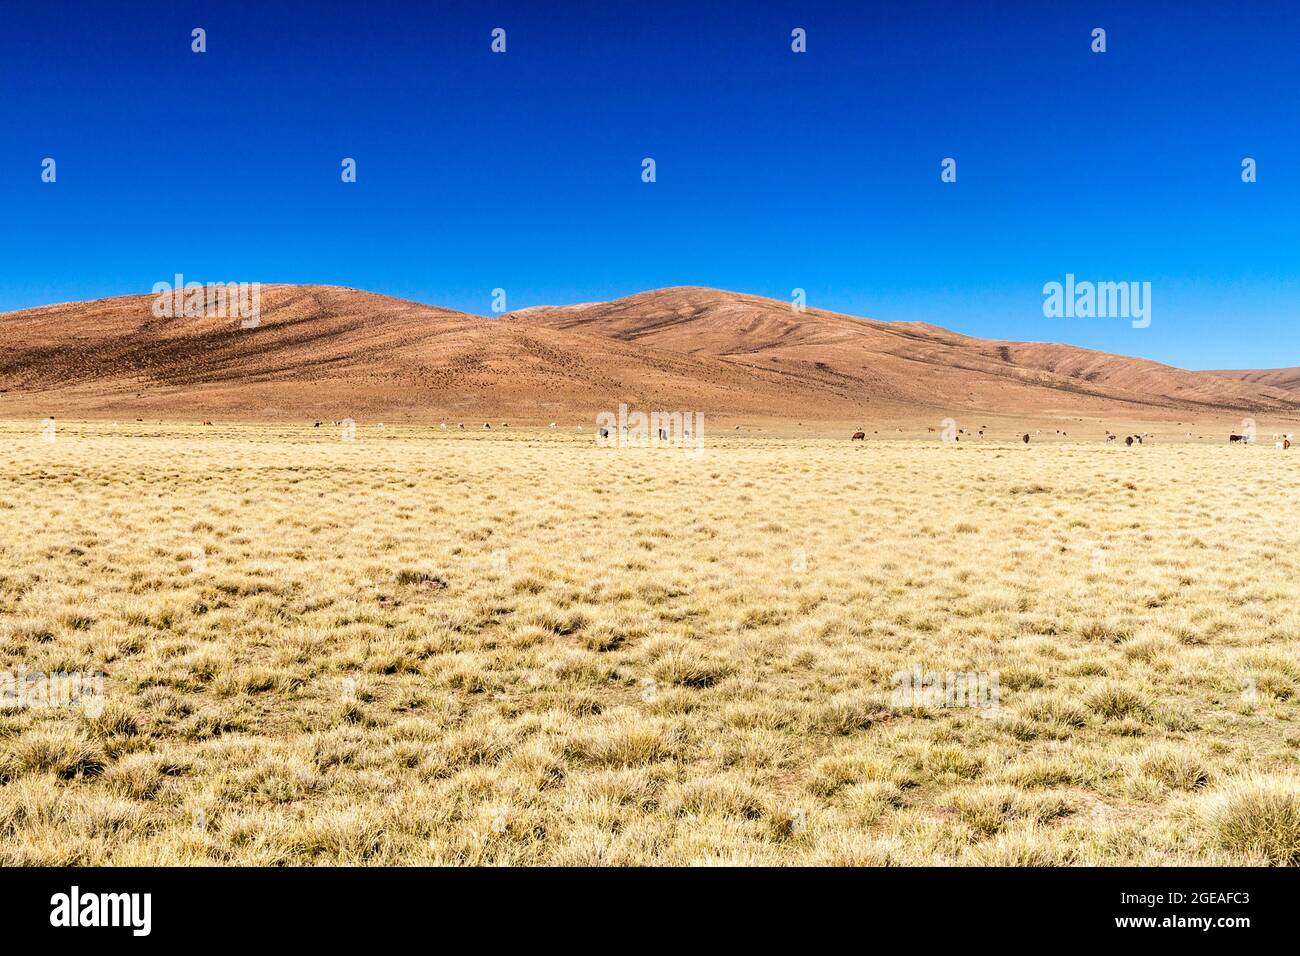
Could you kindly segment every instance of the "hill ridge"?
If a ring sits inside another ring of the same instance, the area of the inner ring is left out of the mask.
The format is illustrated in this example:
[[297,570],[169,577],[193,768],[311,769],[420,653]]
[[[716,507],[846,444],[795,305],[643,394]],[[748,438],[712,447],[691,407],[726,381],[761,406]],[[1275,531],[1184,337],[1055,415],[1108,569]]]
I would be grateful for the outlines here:
[[335,418],[385,415],[396,420],[435,420],[449,417],[586,420],[619,402],[701,410],[730,419],[844,422],[935,419],[972,413],[1009,416],[1171,418],[1248,413],[1300,415],[1300,392],[1270,371],[1201,372],[1059,343],[979,339],[926,323],[894,323],[809,307],[798,313],[789,302],[694,285],[649,290],[603,302],[529,307],[489,318],[346,286],[275,284],[261,286],[261,314],[253,329],[226,315],[154,316],[152,294],[49,305],[0,314],[0,417],[58,413],[88,416],[231,417]]

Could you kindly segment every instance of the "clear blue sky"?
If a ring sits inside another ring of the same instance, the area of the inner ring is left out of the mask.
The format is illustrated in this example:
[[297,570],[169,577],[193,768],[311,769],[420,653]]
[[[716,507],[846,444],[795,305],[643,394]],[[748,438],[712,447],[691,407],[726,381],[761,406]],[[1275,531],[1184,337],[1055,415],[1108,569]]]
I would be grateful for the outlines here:
[[[1300,4],[1285,2],[898,2],[288,3],[259,3],[3,3],[0,27],[0,309],[146,291],[180,271],[190,280],[337,283],[488,314],[493,287],[506,288],[509,308],[602,299],[667,285],[707,285],[780,297],[802,286],[811,305],[883,319],[928,321],[981,337],[1063,341],[1195,367],[1300,365]],[[1044,319],[1041,286],[1070,272],[1082,279],[1152,282],[1152,327],[1136,331],[1123,319]],[[957,158],[958,183],[940,183],[942,158]],[[340,182],[342,157],[358,160],[358,183]],[[808,53],[791,53],[790,30],[807,28]],[[490,30],[507,29],[507,54],[490,53]],[[208,53],[191,53],[190,30],[207,29]],[[1258,160],[1258,183],[1240,182],[1244,156]],[[1090,52],[1090,31],[1105,27],[1109,52]],[[658,182],[641,183],[641,159],[656,158]],[[57,183],[40,182],[42,158],[57,159]]]

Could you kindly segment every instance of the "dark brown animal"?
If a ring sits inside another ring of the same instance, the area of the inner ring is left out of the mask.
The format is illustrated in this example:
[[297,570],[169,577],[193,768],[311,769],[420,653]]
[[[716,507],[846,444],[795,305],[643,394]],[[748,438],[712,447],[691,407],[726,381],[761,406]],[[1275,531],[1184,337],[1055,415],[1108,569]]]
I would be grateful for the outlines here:
[[1131,447],[1134,441],[1133,436],[1127,436],[1125,440],[1126,446]]
[[865,440],[865,432],[861,431],[857,431],[851,435],[851,440]]
[[1030,441],[1030,437],[1028,433],[1023,434],[1023,442],[1027,445]]
[[1237,434],[1230,434],[1229,439],[1230,443],[1246,443],[1246,436]]
[[211,426],[213,423],[210,421],[204,421],[203,424],[205,426]]

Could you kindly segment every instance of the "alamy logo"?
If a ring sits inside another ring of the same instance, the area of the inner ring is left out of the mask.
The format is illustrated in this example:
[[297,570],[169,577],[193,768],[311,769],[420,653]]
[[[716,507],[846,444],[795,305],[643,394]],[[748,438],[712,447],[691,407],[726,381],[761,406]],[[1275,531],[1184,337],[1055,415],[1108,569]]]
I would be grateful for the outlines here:
[[966,707],[985,712],[996,712],[1000,703],[999,672],[946,672],[924,671],[918,666],[909,671],[898,671],[892,675],[891,707],[897,709]]
[[148,936],[151,931],[151,893],[81,893],[78,886],[73,885],[68,893],[56,893],[51,898],[50,924],[55,927],[131,927],[134,937]]
[[260,283],[186,283],[182,274],[175,274],[174,283],[160,282],[154,284],[152,294],[156,296],[152,311],[154,318],[202,317],[234,319],[239,317],[241,328],[252,329],[260,325]]
[[704,412],[679,412],[653,411],[648,414],[640,411],[629,412],[628,404],[621,403],[617,413],[606,411],[596,415],[597,447],[654,447],[667,446],[684,448],[687,457],[697,458],[703,455],[704,429]]
[[104,710],[104,673],[54,672],[48,674],[20,669],[16,674],[8,671],[0,672],[0,708],[9,709],[48,710],[77,707],[88,717],[97,718]]
[[1043,315],[1048,318],[1129,318],[1133,328],[1147,328],[1151,323],[1151,282],[1108,282],[1076,281],[1074,274],[1067,272],[1065,284],[1051,280],[1043,286]]

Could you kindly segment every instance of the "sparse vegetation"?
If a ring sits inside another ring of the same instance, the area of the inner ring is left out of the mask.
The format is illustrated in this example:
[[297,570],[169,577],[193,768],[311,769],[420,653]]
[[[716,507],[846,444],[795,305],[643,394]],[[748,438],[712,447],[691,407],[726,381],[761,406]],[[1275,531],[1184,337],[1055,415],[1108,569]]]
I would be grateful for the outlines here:
[[[43,444],[32,422],[0,423],[0,672],[106,672],[104,710],[0,708],[0,864],[647,864],[1299,864],[1300,554],[1276,507],[1300,492],[1298,460],[1264,448],[1156,445],[1135,454],[1106,445],[902,442],[713,436],[701,461],[664,449],[595,449],[590,434],[528,429],[468,435],[423,428],[359,429],[355,443],[315,427],[60,424],[57,443]],[[890,675],[909,668],[1001,675],[998,709],[890,705]]]

